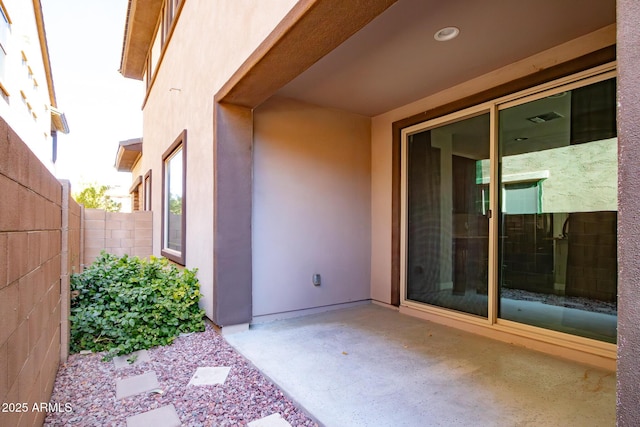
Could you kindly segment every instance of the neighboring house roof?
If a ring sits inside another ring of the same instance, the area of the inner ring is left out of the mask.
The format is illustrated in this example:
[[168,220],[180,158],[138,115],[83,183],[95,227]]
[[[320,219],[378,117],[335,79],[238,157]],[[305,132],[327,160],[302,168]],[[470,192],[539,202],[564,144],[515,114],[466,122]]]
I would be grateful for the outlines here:
[[142,155],[142,138],[137,138],[123,141],[120,141],[116,156],[115,167],[120,172],[131,172],[135,164]]
[[163,1],[161,0],[129,0],[124,33],[120,72],[124,77],[142,80],[144,75],[146,60],[148,49],[151,43],[161,10]]
[[33,0],[34,12],[43,61],[49,93],[51,109],[51,130],[69,134],[69,127],[64,113],[58,110],[55,92],[52,72],[44,23],[42,8],[40,0]]
[[67,134],[69,133],[69,127],[64,113],[60,111],[56,108],[52,106],[50,109],[51,111],[51,131],[55,130]]
[[139,185],[141,185],[143,180],[142,176],[139,175],[133,182],[129,189],[129,194],[130,194],[137,190]]

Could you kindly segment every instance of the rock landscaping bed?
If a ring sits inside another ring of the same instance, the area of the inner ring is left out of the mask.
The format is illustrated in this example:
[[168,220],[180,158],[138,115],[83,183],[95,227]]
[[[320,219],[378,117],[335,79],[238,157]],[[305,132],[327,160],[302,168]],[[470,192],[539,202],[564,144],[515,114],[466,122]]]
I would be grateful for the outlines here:
[[[107,362],[103,361],[104,353],[74,354],[60,367],[55,383],[51,402],[59,404],[61,410],[47,414],[44,426],[131,426],[136,421],[132,417],[152,411],[162,413],[172,404],[181,426],[241,426],[255,424],[256,420],[267,419],[259,424],[275,420],[274,425],[286,425],[285,420],[292,426],[318,426],[315,422],[282,393],[280,389],[266,378],[254,367],[231,347],[211,325],[207,324],[204,332],[194,333],[177,338],[173,344],[149,349],[144,357],[132,357],[122,367],[122,359],[117,369],[115,360]],[[118,382],[153,373],[157,379],[157,386],[150,390],[120,398],[116,397],[116,386]],[[192,381],[197,370],[204,367],[228,367],[228,374],[221,384],[201,385],[202,381]]]

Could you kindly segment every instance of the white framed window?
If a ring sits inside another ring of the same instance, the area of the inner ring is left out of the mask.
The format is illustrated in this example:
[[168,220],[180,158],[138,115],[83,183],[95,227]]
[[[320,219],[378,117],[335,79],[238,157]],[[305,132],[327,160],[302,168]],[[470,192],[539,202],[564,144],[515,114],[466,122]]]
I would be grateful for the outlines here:
[[162,207],[162,247],[161,252],[163,256],[181,265],[185,265],[186,220],[186,152],[187,133],[185,129],[163,154],[163,178]]

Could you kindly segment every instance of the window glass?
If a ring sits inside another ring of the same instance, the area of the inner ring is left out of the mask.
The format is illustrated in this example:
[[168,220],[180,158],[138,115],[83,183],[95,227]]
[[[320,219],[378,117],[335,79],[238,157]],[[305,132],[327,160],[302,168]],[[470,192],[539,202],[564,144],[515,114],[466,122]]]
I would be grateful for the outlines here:
[[180,147],[167,161],[167,176],[166,174],[167,186],[167,241],[166,247],[179,252],[182,250],[181,243],[182,232],[181,228],[182,218],[182,150]]
[[162,220],[163,224],[162,243],[162,255],[180,264],[185,265],[185,241],[186,235],[185,226],[185,197],[186,185],[185,181],[186,163],[186,130],[182,133],[165,153],[163,164],[163,199]]
[[489,180],[482,177],[483,164],[488,164],[489,153],[490,119],[487,113],[409,135],[407,142],[407,240],[406,299],[484,317],[488,316],[488,262],[489,222],[488,214],[489,198],[488,190]]
[[[617,186],[616,80],[610,72],[605,76],[597,76],[519,100],[513,99],[502,105],[495,104],[497,117],[483,114],[448,122],[446,117],[413,128],[403,141],[403,239],[401,248],[404,264],[402,301],[462,312],[491,319],[497,314],[499,324],[508,326],[508,321],[615,344],[617,332]],[[494,203],[490,201],[489,193],[498,195]]]
[[596,83],[501,110],[499,117],[499,132],[501,191],[499,286],[499,317],[540,327],[610,342],[616,342],[617,307],[617,156],[615,78]]

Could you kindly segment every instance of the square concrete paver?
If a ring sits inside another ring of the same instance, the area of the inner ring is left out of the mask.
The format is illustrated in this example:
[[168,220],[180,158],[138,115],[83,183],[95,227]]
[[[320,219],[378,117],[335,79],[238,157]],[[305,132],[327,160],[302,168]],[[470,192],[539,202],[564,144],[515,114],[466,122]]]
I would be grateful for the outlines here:
[[176,412],[174,405],[170,403],[170,405],[165,406],[133,416],[127,418],[127,427],[181,427],[181,422]]
[[247,426],[250,427],[291,427],[291,424],[286,421],[279,413],[275,413],[268,416],[248,423]]
[[207,385],[224,384],[225,381],[230,371],[230,367],[199,367],[194,374],[190,380],[189,385]]
[[120,399],[155,389],[159,387],[159,385],[156,374],[153,370],[144,374],[139,375],[123,379],[116,379],[116,398]]
[[[147,350],[141,350],[125,355],[116,357],[113,359],[114,363],[116,369],[122,368],[130,366],[137,366],[143,363],[151,361],[151,359]],[[128,362],[133,359],[132,363]]]

